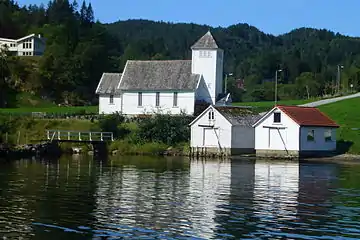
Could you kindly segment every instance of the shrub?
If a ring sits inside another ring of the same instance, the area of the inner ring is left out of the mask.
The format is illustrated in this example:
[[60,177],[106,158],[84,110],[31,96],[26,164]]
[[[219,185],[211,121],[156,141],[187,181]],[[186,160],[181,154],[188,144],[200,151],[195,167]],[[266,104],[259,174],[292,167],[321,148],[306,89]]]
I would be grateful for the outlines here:
[[138,138],[144,141],[153,142],[160,142],[164,143],[168,145],[174,145],[181,142],[185,142],[189,140],[190,136],[190,130],[188,124],[191,122],[192,118],[183,114],[177,116],[173,116],[169,114],[155,114],[153,117],[144,118],[139,121]]
[[123,154],[121,155],[130,154],[153,155],[158,155],[164,153],[168,147],[168,146],[162,143],[155,142],[151,142],[142,144],[135,144],[131,143],[126,140],[119,140],[112,142],[110,146],[109,147],[110,152],[114,151],[114,150],[118,151],[118,154]]
[[102,132],[113,132],[114,136],[114,138],[119,139],[123,138],[130,133],[130,130],[123,125],[125,118],[124,116],[118,113],[117,113],[105,116],[99,120],[99,126]]

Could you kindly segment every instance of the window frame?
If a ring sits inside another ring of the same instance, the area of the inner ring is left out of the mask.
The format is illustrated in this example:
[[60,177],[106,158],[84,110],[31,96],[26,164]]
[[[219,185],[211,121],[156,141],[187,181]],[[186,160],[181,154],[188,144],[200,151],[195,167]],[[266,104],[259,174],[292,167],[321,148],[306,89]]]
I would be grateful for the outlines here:
[[158,107],[160,106],[160,92],[156,92],[155,106]]
[[[281,112],[274,112],[273,117],[273,123],[279,124],[280,122],[281,124]],[[277,117],[276,116],[278,116],[278,120]]]
[[214,112],[213,110],[210,110],[208,114],[208,118],[210,122],[211,121],[215,120],[215,119],[214,115],[215,117]]
[[313,129],[309,129],[307,132],[307,142],[315,142],[315,130]]
[[109,97],[109,104],[114,104],[114,96],[112,93]]
[[325,142],[331,142],[333,141],[332,136],[332,130],[330,129],[325,129],[324,134],[324,138]]
[[138,92],[138,107],[142,107],[142,92]]
[[178,107],[178,92],[174,92],[173,95],[173,107]]

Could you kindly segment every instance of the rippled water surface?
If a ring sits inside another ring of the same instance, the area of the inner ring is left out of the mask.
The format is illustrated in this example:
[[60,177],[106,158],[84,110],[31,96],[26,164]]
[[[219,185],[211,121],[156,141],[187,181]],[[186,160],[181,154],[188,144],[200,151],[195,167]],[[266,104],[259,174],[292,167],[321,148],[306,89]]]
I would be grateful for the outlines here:
[[7,239],[193,239],[360,239],[360,165],[341,165],[330,163],[266,162],[253,160],[211,161],[201,161],[178,158],[171,159],[136,157],[125,157],[100,161],[85,157],[69,157],[58,160],[23,160],[0,164],[0,236]]

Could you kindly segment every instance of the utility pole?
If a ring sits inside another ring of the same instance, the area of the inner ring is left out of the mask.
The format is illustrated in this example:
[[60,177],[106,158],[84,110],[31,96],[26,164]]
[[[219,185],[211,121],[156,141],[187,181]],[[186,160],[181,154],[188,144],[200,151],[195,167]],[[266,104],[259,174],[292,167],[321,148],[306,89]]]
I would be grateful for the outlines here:
[[280,69],[278,70],[276,70],[275,75],[275,107],[277,104],[277,87],[278,83],[277,85],[278,79],[278,72],[282,72],[282,70]]
[[227,84],[228,76],[232,76],[234,74],[232,73],[228,73],[230,74],[226,74],[225,79],[225,87],[224,94],[228,93],[227,92]]
[[337,65],[337,93],[341,92],[340,91],[341,73],[341,69],[345,68],[344,67],[343,65]]

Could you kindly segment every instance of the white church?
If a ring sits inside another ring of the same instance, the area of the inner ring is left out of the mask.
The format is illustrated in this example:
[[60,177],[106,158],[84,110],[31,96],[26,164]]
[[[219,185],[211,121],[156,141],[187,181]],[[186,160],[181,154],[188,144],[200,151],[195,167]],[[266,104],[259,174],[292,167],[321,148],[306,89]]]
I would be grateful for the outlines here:
[[159,113],[181,114],[182,112],[191,115],[194,113],[196,102],[204,101],[210,104],[226,104],[231,102],[230,95],[223,95],[223,58],[224,52],[218,46],[210,31],[209,31],[192,46],[192,60],[135,61],[133,60],[128,60],[125,66],[123,73],[103,73],[95,93],[99,96],[99,114],[109,114],[117,112],[127,115],[137,115]]

